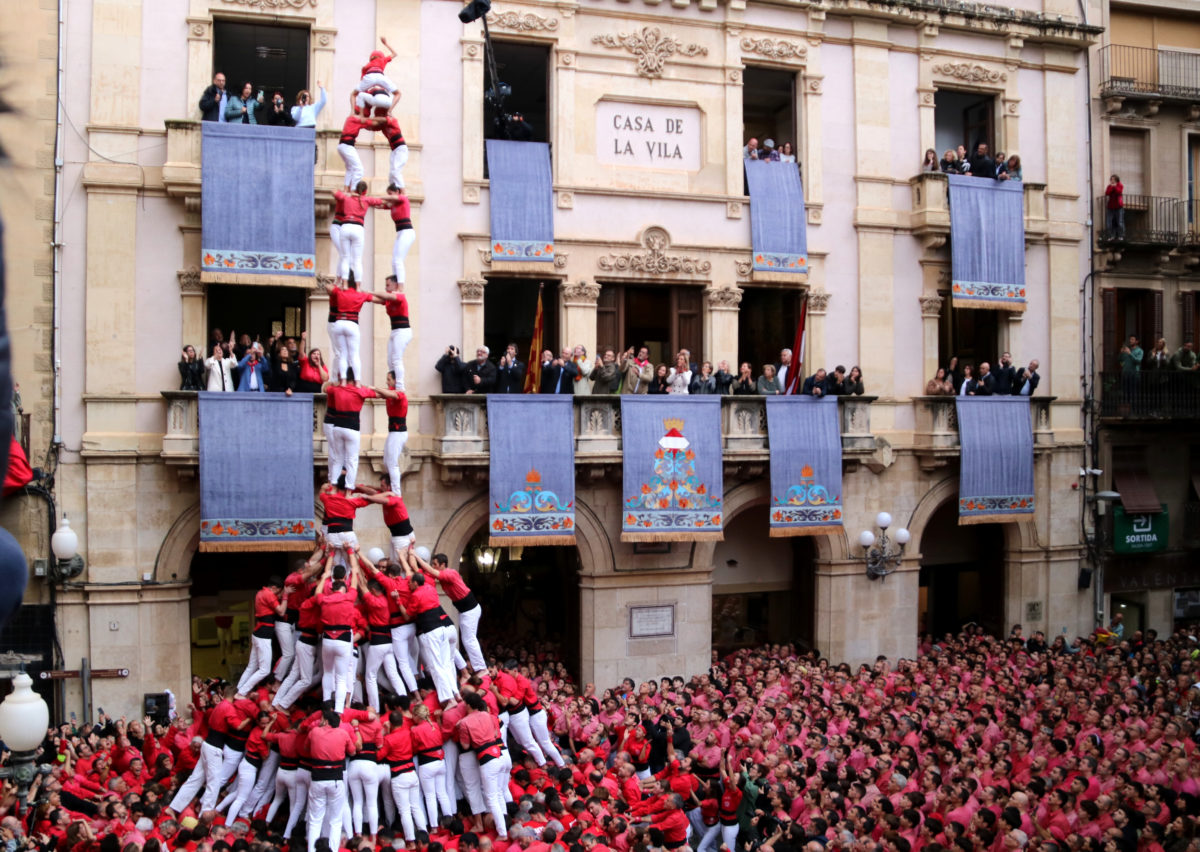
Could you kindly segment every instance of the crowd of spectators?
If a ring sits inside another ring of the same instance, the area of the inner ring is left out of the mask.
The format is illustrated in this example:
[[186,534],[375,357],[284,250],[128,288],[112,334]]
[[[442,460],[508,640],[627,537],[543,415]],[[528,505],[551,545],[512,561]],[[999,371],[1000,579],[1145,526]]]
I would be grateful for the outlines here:
[[181,381],[180,390],[227,392],[238,391],[292,393],[320,393],[330,374],[320,349],[307,347],[307,331],[298,337],[286,336],[280,331],[273,333],[265,345],[257,337],[252,340],[249,334],[231,330],[228,341],[219,327],[211,332],[208,357],[202,357],[191,344],[184,347],[178,365]]
[[994,158],[990,154],[988,145],[982,142],[977,145],[975,153],[969,157],[965,146],[960,145],[955,149],[947,149],[939,162],[935,149],[927,149],[921,168],[922,172],[936,172],[992,178],[998,180],[1008,180],[1023,181],[1023,175],[1020,158],[1017,154],[1007,155],[999,151]]
[[1025,367],[1015,367],[1010,352],[1003,352],[994,369],[989,362],[981,362],[977,367],[968,363],[960,363],[957,357],[952,357],[946,367],[939,369],[926,385],[925,394],[931,396],[948,395],[971,396],[1034,396],[1040,382],[1039,361],[1033,358]]
[[1126,344],[1121,347],[1118,356],[1118,363],[1121,373],[1128,376],[1144,372],[1176,371],[1191,372],[1200,369],[1193,343],[1189,339],[1172,354],[1164,338],[1158,339],[1150,353],[1144,352],[1136,335],[1130,335]]
[[262,89],[256,92],[251,81],[244,82],[238,94],[233,94],[226,89],[226,76],[219,72],[214,75],[213,82],[203,92],[199,102],[202,120],[227,123],[261,124],[275,126],[315,127],[317,119],[327,100],[324,86],[318,82],[319,96],[315,103],[309,91],[303,90],[298,93],[294,105],[290,107],[286,105],[284,91],[275,91],[268,102]]

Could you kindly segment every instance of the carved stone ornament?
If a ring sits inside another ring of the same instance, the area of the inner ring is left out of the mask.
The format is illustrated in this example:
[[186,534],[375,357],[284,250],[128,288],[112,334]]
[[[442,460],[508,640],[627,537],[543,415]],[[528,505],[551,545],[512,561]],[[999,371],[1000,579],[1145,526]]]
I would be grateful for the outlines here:
[[649,251],[642,253],[608,254],[597,259],[600,270],[611,272],[638,272],[646,274],[663,275],[678,273],[689,274],[708,274],[713,264],[709,261],[691,257],[665,254],[671,240],[666,230],[659,227],[646,228],[642,236],[642,243]]
[[316,288],[318,292],[327,293],[332,289],[335,282],[335,275],[319,273],[316,276]]
[[832,294],[822,290],[813,290],[808,293],[807,298],[809,312],[815,315],[821,315],[825,314]]
[[584,303],[593,305],[597,302],[601,289],[601,284],[581,280],[575,283],[564,282],[560,287],[561,295],[566,303]]
[[676,54],[690,57],[699,55],[704,56],[708,54],[708,48],[698,44],[684,44],[676,36],[666,35],[657,27],[644,27],[639,31],[628,33],[595,35],[592,39],[592,43],[611,48],[624,48],[630,53],[637,57],[637,71],[640,76],[658,78],[662,76],[667,59]]
[[207,34],[207,26],[202,23],[193,23],[191,29],[193,36],[202,37]]
[[548,31],[552,32],[558,29],[559,21],[555,18],[548,18],[529,12],[519,12],[511,10],[487,15],[487,19],[490,26],[502,29],[507,29],[525,32]]
[[565,269],[568,263],[568,253],[564,252],[556,252],[554,256],[554,260],[553,262],[556,269]]
[[491,266],[493,259],[490,249],[478,249],[481,263],[486,266]]
[[327,33],[321,33],[318,37],[318,42],[321,46],[325,47],[329,46],[332,41],[331,35]]
[[949,286],[951,282],[951,274],[949,269],[943,268],[938,270],[937,277],[937,282],[939,286]]
[[947,62],[943,64],[934,66],[933,73],[973,83],[993,83],[1006,81],[1007,74],[989,69],[981,65],[968,62],[956,63]]
[[466,278],[468,279],[461,279],[457,282],[461,292],[461,301],[464,303],[481,303],[483,299],[486,281],[482,279]]
[[769,59],[781,61],[792,59],[802,59],[806,56],[807,48],[802,44],[767,38],[757,39],[745,36],[740,43],[743,52],[752,53]]
[[198,266],[192,266],[178,271],[177,275],[181,291],[186,292],[202,292],[203,288],[201,281],[201,274]]
[[724,285],[722,286],[711,286],[705,289],[705,294],[708,305],[712,308],[733,310],[738,308],[743,296],[743,289],[732,285]]
[[307,6],[312,7],[317,7],[317,0],[222,0],[227,4],[239,5],[251,8],[270,9],[301,9]]
[[921,294],[919,298],[923,317],[935,318],[940,317],[941,311],[944,301],[942,296],[935,294]]
[[734,261],[738,278],[750,278],[753,271],[753,265],[752,261]]

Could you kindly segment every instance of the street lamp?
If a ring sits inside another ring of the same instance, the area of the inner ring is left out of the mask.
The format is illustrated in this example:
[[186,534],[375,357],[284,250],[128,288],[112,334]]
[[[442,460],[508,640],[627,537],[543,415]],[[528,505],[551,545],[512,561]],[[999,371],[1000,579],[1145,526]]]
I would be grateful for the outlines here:
[[51,538],[51,548],[55,557],[55,565],[52,574],[54,580],[59,582],[72,579],[80,575],[84,568],[84,560],[78,553],[78,536],[70,526],[68,517],[64,514],[61,522]]
[[892,541],[887,532],[893,520],[888,512],[879,512],[874,522],[880,531],[878,538],[871,530],[864,530],[859,534],[858,542],[863,551],[861,558],[865,561],[868,579],[882,579],[897,569],[902,561],[904,549],[911,537],[909,531],[902,527],[894,531],[894,541],[899,547],[891,548]]
[[0,777],[12,777],[17,784],[18,802],[25,802],[29,788],[37,772],[34,763],[36,751],[46,736],[49,725],[49,710],[44,700],[32,690],[32,679],[22,670],[13,678],[13,690],[0,704],[0,737],[13,754],[13,765],[0,771]]

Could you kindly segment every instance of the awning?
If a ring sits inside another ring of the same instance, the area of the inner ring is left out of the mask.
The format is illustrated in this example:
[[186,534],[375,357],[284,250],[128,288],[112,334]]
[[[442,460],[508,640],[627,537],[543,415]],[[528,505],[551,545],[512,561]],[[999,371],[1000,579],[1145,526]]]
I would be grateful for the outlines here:
[[1121,494],[1120,501],[1127,514],[1155,514],[1161,512],[1161,504],[1151,479],[1143,467],[1126,464],[1116,467],[1114,477],[1116,489]]

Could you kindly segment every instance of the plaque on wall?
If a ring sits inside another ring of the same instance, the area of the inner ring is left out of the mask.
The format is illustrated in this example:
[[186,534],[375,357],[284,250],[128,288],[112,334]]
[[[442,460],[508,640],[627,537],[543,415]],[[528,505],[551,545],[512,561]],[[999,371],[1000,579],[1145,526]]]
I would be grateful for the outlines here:
[[701,112],[699,108],[603,100],[596,105],[596,133],[597,159],[602,165],[695,171],[701,166]]
[[638,606],[629,606],[629,639],[671,637],[675,636],[675,604],[666,605]]

